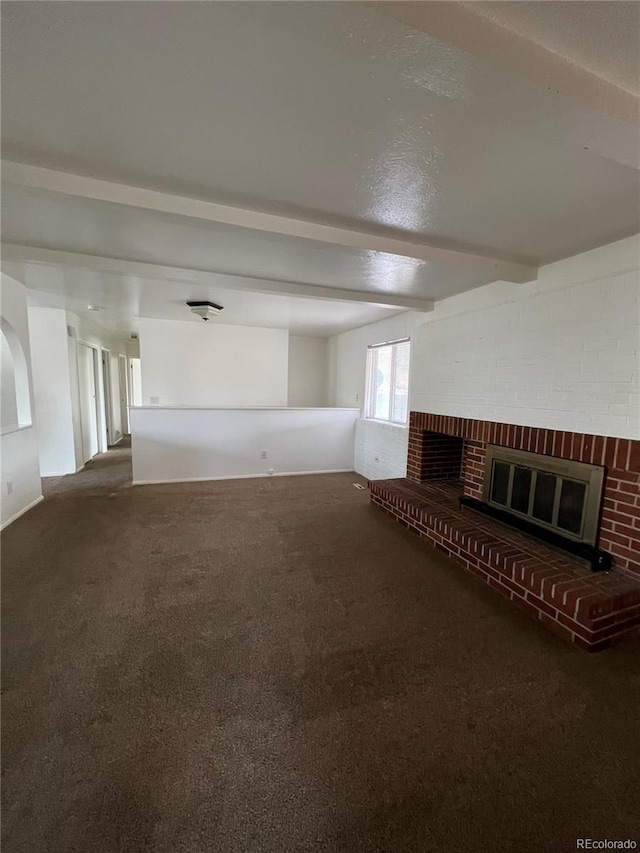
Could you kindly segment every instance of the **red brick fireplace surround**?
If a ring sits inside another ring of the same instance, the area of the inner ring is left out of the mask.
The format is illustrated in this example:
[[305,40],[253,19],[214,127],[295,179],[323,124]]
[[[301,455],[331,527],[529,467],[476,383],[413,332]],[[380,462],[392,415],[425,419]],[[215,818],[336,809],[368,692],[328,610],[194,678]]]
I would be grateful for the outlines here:
[[[556,633],[588,651],[601,649],[640,626],[640,441],[526,427],[484,421],[412,412],[410,420],[407,479],[371,482],[371,501],[549,626]],[[605,478],[597,547],[613,555],[613,571],[593,574],[587,561],[557,549],[503,523],[458,506],[457,497],[462,495],[481,500],[487,443],[605,467]]]

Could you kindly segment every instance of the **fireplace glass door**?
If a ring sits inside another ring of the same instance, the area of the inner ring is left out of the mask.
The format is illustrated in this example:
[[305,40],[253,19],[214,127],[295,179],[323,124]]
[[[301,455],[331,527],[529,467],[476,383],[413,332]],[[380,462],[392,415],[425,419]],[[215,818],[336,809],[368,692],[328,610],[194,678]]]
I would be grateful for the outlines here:
[[552,530],[574,540],[595,544],[604,470],[600,467],[568,461],[546,456],[488,445],[484,486],[484,498],[485,502],[538,525]]

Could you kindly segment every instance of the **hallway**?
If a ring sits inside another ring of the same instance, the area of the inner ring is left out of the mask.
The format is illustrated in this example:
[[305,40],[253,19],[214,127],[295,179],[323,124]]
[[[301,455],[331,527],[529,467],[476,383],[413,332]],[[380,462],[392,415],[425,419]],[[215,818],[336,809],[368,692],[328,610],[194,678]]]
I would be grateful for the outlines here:
[[46,496],[76,492],[82,492],[91,488],[110,489],[131,484],[131,436],[124,436],[118,444],[110,447],[107,453],[99,453],[94,458],[87,462],[82,470],[76,474],[57,477],[43,478],[43,492]]
[[370,507],[367,492],[353,488],[358,476],[346,474],[137,487],[130,485],[130,449],[118,446],[52,488],[42,503],[3,532],[3,850],[7,853],[222,853],[466,851],[562,851],[575,849],[575,837],[640,838],[637,810],[639,643],[635,640],[592,657],[569,647],[438,554],[427,553],[412,535]]

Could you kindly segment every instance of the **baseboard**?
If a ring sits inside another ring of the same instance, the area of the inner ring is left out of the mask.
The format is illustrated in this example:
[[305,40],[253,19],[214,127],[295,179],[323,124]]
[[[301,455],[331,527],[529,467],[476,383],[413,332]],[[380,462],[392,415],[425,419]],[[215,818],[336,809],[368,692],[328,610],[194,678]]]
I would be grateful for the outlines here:
[[54,473],[45,473],[47,474],[42,473],[40,474],[41,478],[48,478],[69,476],[75,474],[79,473],[81,471],[85,468],[85,463],[83,465],[77,468],[73,471],[69,471]]
[[22,509],[9,519],[0,525],[0,530],[4,530],[8,526],[20,517],[26,513],[33,508],[42,501],[44,500],[44,496],[40,494],[40,496]]
[[171,484],[198,482],[207,482],[242,479],[251,479],[279,477],[344,473],[353,473],[353,468],[345,469],[326,469],[311,471],[281,472],[270,474],[249,474],[208,477],[168,479],[146,480],[133,480],[133,485],[148,485]]

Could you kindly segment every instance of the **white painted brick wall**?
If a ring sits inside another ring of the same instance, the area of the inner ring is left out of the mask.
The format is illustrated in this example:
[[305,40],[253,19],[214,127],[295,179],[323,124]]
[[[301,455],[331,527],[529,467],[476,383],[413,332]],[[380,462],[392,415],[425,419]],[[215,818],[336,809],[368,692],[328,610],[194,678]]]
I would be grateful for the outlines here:
[[[540,268],[538,281],[523,285],[499,282],[439,302],[431,314],[409,312],[340,335],[330,340],[331,365],[335,372],[335,402],[339,407],[362,404],[367,345],[408,335],[412,338],[410,409],[449,415],[640,439],[640,236],[634,237]],[[406,450],[406,435],[382,424],[361,421],[356,432],[356,470],[369,479],[405,476],[399,455]]]
[[[637,238],[619,242],[617,254],[611,245],[541,269],[538,281],[527,285],[513,286],[510,299],[492,305],[488,289],[489,304],[464,313],[444,314],[452,308],[443,302],[430,321],[416,329],[413,339],[410,394],[412,410],[541,427],[640,439],[640,244]],[[611,262],[608,271],[603,271],[597,254],[606,254]],[[459,296],[457,308],[463,305]]]
[[411,337],[416,326],[424,322],[430,314],[414,312],[404,312],[384,320],[354,329],[329,339],[330,357],[335,374],[335,405],[339,407],[362,407],[364,398],[366,363],[366,354],[368,346],[402,338]]
[[406,477],[406,471],[408,436],[408,429],[391,424],[377,423],[371,420],[361,419],[356,424],[355,453],[355,459],[354,463],[355,471],[370,480]]

